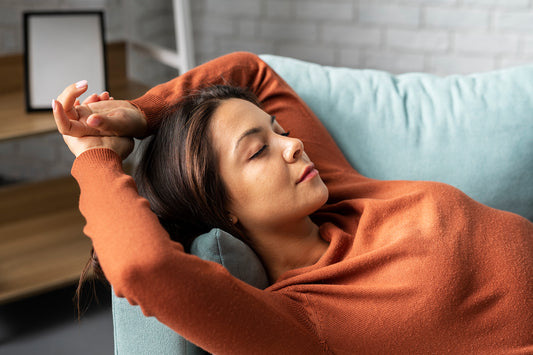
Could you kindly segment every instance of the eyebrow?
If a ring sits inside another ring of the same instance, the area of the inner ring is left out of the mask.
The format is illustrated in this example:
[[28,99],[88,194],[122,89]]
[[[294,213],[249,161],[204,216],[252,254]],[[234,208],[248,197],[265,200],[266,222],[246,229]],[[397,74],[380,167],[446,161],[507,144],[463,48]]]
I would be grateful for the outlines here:
[[[253,135],[261,132],[263,128],[259,127],[255,127],[246,131],[240,136],[235,145],[234,150],[237,150],[239,143],[245,138],[251,135]],[[271,125],[273,125],[275,121],[276,117],[272,115],[271,116]]]

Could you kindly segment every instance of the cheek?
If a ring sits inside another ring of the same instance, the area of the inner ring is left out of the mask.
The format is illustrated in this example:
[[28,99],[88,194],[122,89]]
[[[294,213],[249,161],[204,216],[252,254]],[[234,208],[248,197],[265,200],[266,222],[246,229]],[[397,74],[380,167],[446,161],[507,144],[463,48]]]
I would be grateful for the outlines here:
[[273,201],[278,201],[284,196],[290,195],[287,190],[290,183],[290,179],[287,174],[283,169],[273,169],[270,165],[267,169],[258,166],[258,169],[253,169],[231,177],[228,181],[227,186],[235,208],[248,212],[258,208],[268,209]]

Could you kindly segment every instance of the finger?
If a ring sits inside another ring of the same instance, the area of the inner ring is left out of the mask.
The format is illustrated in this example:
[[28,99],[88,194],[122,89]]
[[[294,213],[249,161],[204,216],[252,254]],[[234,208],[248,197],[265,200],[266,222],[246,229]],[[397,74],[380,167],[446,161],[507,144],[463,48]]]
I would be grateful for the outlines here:
[[82,104],[85,105],[96,102],[100,101],[99,98],[99,96],[95,93],[89,96],[84,100]]
[[77,99],[74,104],[74,106],[80,106],[81,105],[79,100]]
[[53,100],[52,105],[53,113],[55,121],[57,127],[59,132],[64,135],[68,135],[77,137],[81,137],[86,135],[90,135],[94,134],[94,130],[89,128],[83,123],[69,118],[61,102],[57,100]]
[[86,121],[87,127],[97,130],[103,134],[107,135],[116,136],[128,136],[129,134],[128,125],[127,120],[124,114],[123,110],[118,109],[104,114],[94,113],[89,116]]
[[70,121],[70,120],[66,114],[61,103],[62,102],[56,101],[58,100],[53,100],[52,103],[52,107],[54,119],[59,132],[62,134],[69,134],[71,126]]
[[57,97],[57,101],[61,103],[63,107],[65,112],[70,119],[77,119],[76,111],[73,110],[76,99],[88,89],[88,83],[85,79],[74,84],[72,84],[65,88],[61,94]]
[[103,101],[104,100],[109,100],[110,96],[109,92],[105,91],[103,92],[99,95],[99,99]]
[[104,119],[103,115],[97,114],[93,114],[89,116],[86,121],[88,126],[97,129],[102,129],[102,123]]

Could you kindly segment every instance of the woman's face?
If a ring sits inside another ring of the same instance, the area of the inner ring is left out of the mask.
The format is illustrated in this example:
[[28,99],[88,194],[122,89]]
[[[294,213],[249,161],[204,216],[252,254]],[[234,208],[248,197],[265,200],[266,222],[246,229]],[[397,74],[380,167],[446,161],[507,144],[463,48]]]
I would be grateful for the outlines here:
[[230,99],[222,102],[211,119],[210,132],[214,147],[218,155],[220,172],[231,198],[229,212],[236,217],[247,232],[274,230],[285,227],[308,216],[319,208],[327,201],[328,191],[313,164],[304,151],[303,143],[298,139],[288,136],[274,118],[250,102],[239,99]]

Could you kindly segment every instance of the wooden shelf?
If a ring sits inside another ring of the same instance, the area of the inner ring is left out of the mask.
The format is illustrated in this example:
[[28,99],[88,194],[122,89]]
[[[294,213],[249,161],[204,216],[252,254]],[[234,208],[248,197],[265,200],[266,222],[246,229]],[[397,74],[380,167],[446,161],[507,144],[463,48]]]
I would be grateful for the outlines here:
[[55,125],[52,113],[46,112],[26,113],[24,106],[24,93],[21,91],[14,91],[9,93],[0,94],[0,107],[2,108],[0,112],[0,140],[4,140],[16,138],[49,132],[57,129]]
[[77,280],[83,267],[88,259],[91,247],[91,241],[81,233],[84,221],[77,207],[79,192],[77,185],[73,178],[68,177],[36,183],[15,185],[0,188],[0,224],[0,304],[73,283]]
[[[42,182],[0,187],[0,304],[5,303],[60,287],[76,283],[89,256],[92,242],[82,232],[84,220],[78,209],[79,190],[73,178],[66,177]],[[51,112],[43,112],[29,113],[25,111],[23,84],[23,58],[19,55],[0,58],[0,128],[0,140],[14,139],[57,130]],[[107,46],[109,81],[109,90],[116,99],[130,99],[140,96],[146,91],[147,87],[126,79],[125,46],[122,42]]]

